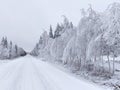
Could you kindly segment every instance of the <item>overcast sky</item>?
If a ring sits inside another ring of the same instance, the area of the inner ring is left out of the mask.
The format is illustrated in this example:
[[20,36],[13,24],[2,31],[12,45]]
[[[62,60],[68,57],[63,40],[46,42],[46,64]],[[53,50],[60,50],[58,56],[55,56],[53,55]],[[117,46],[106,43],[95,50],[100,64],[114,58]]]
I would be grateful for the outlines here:
[[77,26],[78,23],[81,17],[80,14],[80,9],[85,8],[85,9],[88,8],[88,4],[92,4],[92,6],[95,10],[100,11],[102,11],[106,9],[109,4],[115,2],[115,1],[119,2],[119,0],[0,0],[0,38],[3,36],[7,36],[9,40],[11,40],[15,43],[22,47],[26,50],[28,51],[32,50],[39,38],[41,33],[44,29],[47,30],[48,30],[50,24],[54,26],[52,27],[55,27],[56,23],[62,21],[61,15],[63,15],[67,16],[69,20],[73,22],[73,24]]

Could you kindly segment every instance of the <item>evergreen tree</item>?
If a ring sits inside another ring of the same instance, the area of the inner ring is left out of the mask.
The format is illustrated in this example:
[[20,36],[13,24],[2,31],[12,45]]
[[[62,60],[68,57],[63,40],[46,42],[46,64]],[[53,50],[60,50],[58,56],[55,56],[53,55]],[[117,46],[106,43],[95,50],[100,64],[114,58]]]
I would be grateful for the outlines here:
[[4,37],[2,37],[1,45],[4,46],[4,41],[5,41]]
[[50,29],[49,36],[50,38],[54,38],[53,33],[52,26],[50,24]]
[[12,56],[12,41],[10,41],[9,52],[9,58],[13,57]]
[[2,41],[0,42],[4,42],[5,38],[3,37],[2,36]]
[[43,39],[40,35],[39,44],[43,44]]
[[8,44],[7,37],[5,37],[4,42],[4,47],[7,48],[8,48]]
[[74,23],[70,22],[70,28],[73,28],[73,24]]
[[10,46],[12,49],[12,41],[10,41]]
[[15,45],[15,53],[18,54],[18,47],[19,46]]
[[56,38],[60,36],[60,31],[61,33],[62,29],[61,27],[58,23],[56,29],[54,33],[54,38]]
[[68,28],[69,26],[69,21],[67,17],[63,15],[64,21],[64,28]]
[[3,36],[1,43],[1,44],[4,48],[8,48],[8,44],[7,37],[4,38]]

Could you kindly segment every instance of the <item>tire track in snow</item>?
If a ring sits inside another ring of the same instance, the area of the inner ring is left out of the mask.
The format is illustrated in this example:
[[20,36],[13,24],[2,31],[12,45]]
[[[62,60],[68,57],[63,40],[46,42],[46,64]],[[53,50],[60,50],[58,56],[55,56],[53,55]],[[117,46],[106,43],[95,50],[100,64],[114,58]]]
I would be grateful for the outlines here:
[[[10,88],[12,87],[10,86],[13,86],[15,77],[17,77],[18,74],[17,73],[22,65],[22,63],[18,62],[11,62],[9,67],[9,63],[7,68],[5,68],[7,72],[8,70],[8,73],[4,73],[3,71],[4,75],[3,73],[4,77],[2,79],[1,77],[0,84],[0,89],[3,90],[14,90]],[[1,71],[0,73],[2,73]],[[6,74],[6,75],[5,76],[5,74]]]
[[89,90],[87,89],[96,90],[101,90],[100,88],[96,87],[93,85],[83,81],[77,79],[69,75],[62,71],[47,63],[39,60],[31,56],[26,56],[26,57],[18,59],[17,60],[13,62],[13,61],[8,64],[4,64],[3,66],[0,66],[0,90],[80,90],[82,86],[82,89],[84,90]]
[[[54,80],[49,77],[49,74],[46,73],[45,71],[42,70],[42,67],[40,68],[40,64],[39,64],[40,62],[36,62],[36,59],[32,60],[33,63],[33,65],[35,67],[35,69],[40,80],[43,82],[43,84],[45,87],[48,87],[45,90],[62,90],[60,87],[57,86],[56,82],[54,82]],[[41,62],[42,62],[42,61]]]
[[10,61],[12,62],[2,64],[2,66],[0,66],[0,82],[3,78],[7,77],[5,78],[10,77],[8,76],[14,72],[10,70],[14,70],[15,68],[13,67],[16,67],[16,63],[13,62],[15,61]]

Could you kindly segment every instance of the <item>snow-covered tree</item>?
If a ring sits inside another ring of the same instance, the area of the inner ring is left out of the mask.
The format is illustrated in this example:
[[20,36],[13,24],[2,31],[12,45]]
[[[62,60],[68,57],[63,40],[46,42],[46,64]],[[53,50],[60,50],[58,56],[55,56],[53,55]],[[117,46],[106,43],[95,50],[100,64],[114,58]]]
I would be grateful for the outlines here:
[[54,38],[56,38],[60,36],[60,31],[61,33],[62,29],[61,27],[58,23],[56,29],[54,32]]
[[10,41],[9,50],[9,58],[11,58],[12,54],[11,56],[12,52],[12,41]]
[[22,55],[22,56],[26,55],[26,53],[23,49],[18,47],[17,45],[13,45],[11,40],[9,44],[6,36],[5,39],[3,36],[0,46],[0,59],[12,59],[18,57]]
[[52,38],[54,38],[52,27],[50,24],[50,26],[49,37]]
[[[37,56],[40,56],[46,58],[51,58],[56,61],[62,62],[62,63],[67,65],[75,69],[80,70],[84,69],[89,71],[90,70],[93,72],[97,73],[101,73],[101,74],[106,71],[110,73],[106,73],[108,74],[113,73],[114,75],[115,69],[115,58],[120,55],[120,4],[118,3],[113,3],[108,7],[106,11],[99,13],[94,10],[91,6],[86,10],[82,9],[81,12],[82,17],[77,27],[76,27],[64,16],[63,15],[64,19],[63,23],[57,25],[53,35],[52,31],[52,27],[50,25],[50,29],[49,36],[46,32],[41,35],[41,38],[39,42],[36,46],[33,52],[37,53]],[[103,57],[107,57],[107,66],[105,66],[106,62]],[[113,62],[111,65],[111,56],[113,58]],[[54,39],[52,39],[53,37],[54,35]]]
[[18,47],[19,46],[15,45],[15,52],[17,55],[18,51]]
[[[39,44],[43,44],[43,36],[42,38],[40,35]],[[37,46],[38,48],[38,45]]]

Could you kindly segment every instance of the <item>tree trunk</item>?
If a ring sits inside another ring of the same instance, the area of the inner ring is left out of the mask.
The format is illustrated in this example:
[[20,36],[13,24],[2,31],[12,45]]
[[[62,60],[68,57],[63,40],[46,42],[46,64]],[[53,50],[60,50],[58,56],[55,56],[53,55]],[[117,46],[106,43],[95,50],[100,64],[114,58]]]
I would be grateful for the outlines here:
[[103,54],[101,57],[102,63],[103,71],[104,73],[104,65]]
[[96,56],[95,54],[94,61],[94,71],[96,71]]
[[79,71],[81,68],[81,58],[79,59],[78,57],[79,61]]
[[113,75],[115,72],[115,56],[113,56]]
[[107,56],[108,60],[109,72],[111,72],[111,67],[110,63],[109,54]]

